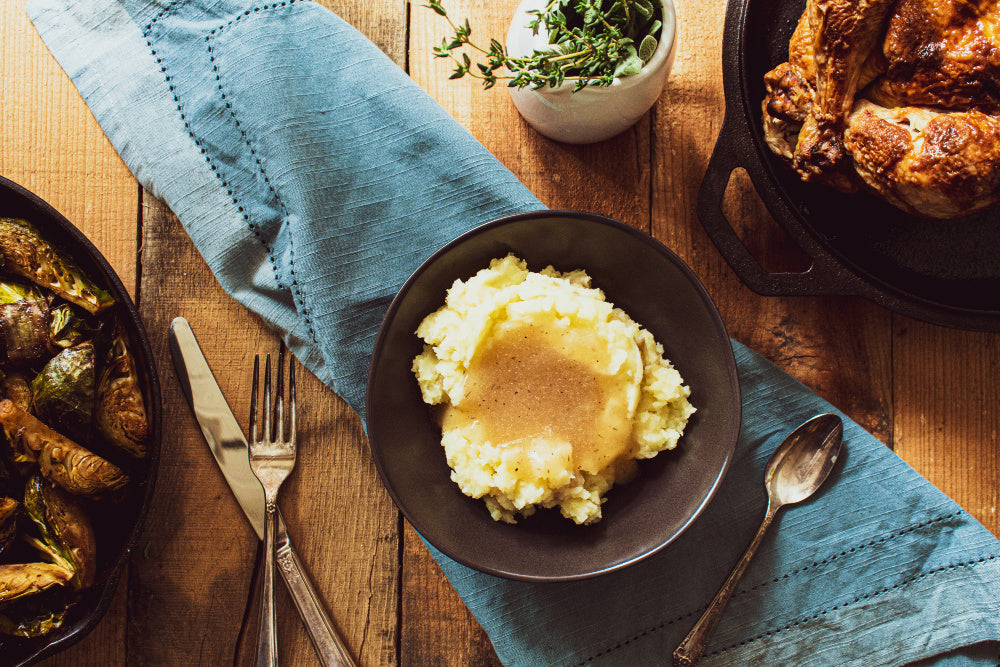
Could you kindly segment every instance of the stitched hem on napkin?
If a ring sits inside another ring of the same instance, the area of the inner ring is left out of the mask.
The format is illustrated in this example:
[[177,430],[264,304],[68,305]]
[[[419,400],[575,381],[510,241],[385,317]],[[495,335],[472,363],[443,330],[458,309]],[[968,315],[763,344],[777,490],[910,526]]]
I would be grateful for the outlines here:
[[463,232],[501,216],[544,208],[537,198],[370,41],[326,9],[307,0],[252,4],[233,0],[195,0],[162,4],[131,0],[29,0],[27,11],[51,51],[76,85],[120,155],[145,188],[164,201],[176,215],[224,289],[280,333],[300,361],[343,398],[364,420],[367,365],[382,317],[405,279],[434,251]]

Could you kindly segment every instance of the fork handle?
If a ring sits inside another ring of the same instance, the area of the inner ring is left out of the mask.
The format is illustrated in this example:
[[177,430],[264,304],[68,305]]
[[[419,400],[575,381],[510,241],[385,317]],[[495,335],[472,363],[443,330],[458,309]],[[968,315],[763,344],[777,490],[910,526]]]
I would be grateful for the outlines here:
[[268,501],[265,519],[263,582],[261,589],[260,620],[256,661],[256,667],[278,667],[278,655],[274,590],[275,553],[277,522],[276,517],[277,513],[275,503]]
[[326,613],[311,582],[306,574],[295,552],[283,521],[279,513],[277,519],[277,543],[276,556],[280,571],[318,656],[323,664],[332,667],[357,667],[342,639],[338,634]]

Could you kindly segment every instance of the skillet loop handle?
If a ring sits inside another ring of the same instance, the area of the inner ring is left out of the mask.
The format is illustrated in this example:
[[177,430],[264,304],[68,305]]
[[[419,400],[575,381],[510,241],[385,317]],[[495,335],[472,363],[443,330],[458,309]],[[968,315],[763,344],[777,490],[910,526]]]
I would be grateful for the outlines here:
[[811,258],[811,267],[805,271],[771,273],[764,269],[738,236],[721,207],[732,172],[741,166],[751,174],[760,159],[751,138],[751,133],[742,118],[735,122],[727,113],[698,194],[697,214],[704,228],[717,248],[743,283],[756,293],[766,296],[789,296],[842,295],[854,293],[850,288],[845,289],[838,265],[822,253],[811,252],[809,248],[801,248]]

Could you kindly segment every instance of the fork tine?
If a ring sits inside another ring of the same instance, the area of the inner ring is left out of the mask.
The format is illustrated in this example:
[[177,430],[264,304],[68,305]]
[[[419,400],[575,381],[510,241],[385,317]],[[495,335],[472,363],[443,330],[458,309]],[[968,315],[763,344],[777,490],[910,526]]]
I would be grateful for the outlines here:
[[262,440],[268,443],[272,442],[271,405],[271,357],[268,353],[265,360],[264,383],[264,399],[263,422],[263,429]]
[[284,416],[284,350],[283,348],[278,351],[277,372],[277,379],[275,405],[276,435],[276,442],[280,443],[284,443],[285,439],[284,434],[284,427],[285,423]]
[[255,358],[251,405],[251,421],[252,437],[247,451],[250,468],[264,490],[265,513],[263,582],[260,591],[261,622],[258,643],[258,655],[269,665],[277,665],[277,636],[274,605],[274,587],[277,525],[279,521],[277,509],[278,494],[281,486],[294,469],[296,458],[295,433],[295,388],[294,357],[289,368],[289,408],[291,413],[288,440],[285,439],[284,348],[279,348],[277,358],[276,385],[272,387],[271,355],[267,353],[264,365],[262,431],[260,437],[256,435],[259,364],[259,356]]
[[257,441],[257,411],[258,389],[259,365],[259,354],[255,355],[252,379],[252,385],[249,422],[249,430],[251,443]]

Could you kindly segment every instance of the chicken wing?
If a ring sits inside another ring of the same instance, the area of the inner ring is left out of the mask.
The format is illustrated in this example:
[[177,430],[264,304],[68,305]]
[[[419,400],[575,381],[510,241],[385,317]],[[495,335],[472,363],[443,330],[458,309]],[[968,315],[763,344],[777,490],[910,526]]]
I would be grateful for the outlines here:
[[808,0],[805,12],[812,41],[812,54],[815,70],[815,89],[814,102],[799,134],[793,157],[795,167],[805,180],[822,180],[840,171],[844,157],[843,134],[864,66],[884,31],[885,20],[893,0]]

